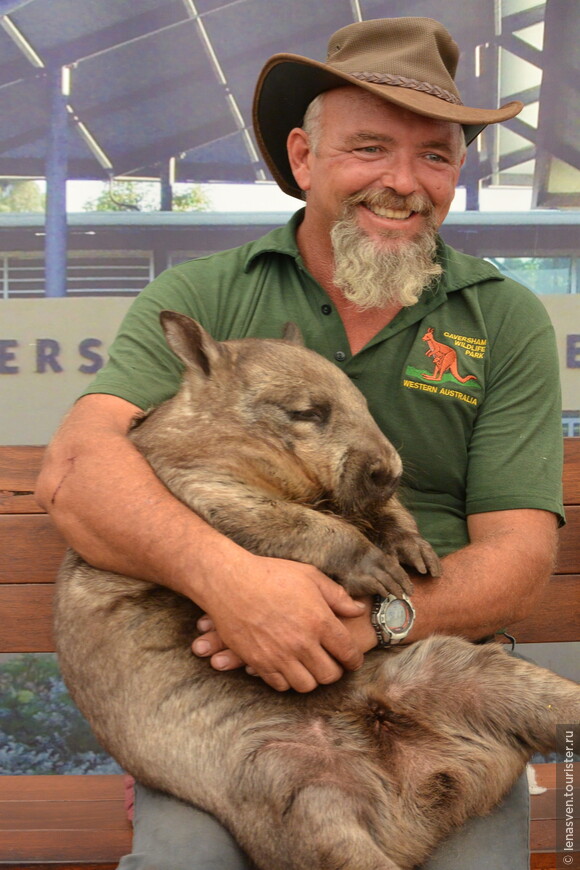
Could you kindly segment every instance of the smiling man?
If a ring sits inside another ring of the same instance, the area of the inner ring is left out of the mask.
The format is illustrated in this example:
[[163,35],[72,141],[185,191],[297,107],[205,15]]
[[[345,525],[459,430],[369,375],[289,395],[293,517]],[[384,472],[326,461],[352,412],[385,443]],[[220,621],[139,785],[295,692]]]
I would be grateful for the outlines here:
[[380,325],[386,325],[403,306],[413,305],[443,269],[435,259],[438,228],[450,209],[466,150],[461,125],[422,117],[399,107],[389,106],[379,97],[348,85],[322,94],[309,107],[302,127],[291,130],[288,140],[289,161],[295,178],[306,195],[308,208],[297,231],[298,243],[308,269],[327,290],[338,306],[351,302],[359,311],[374,309],[371,332],[378,326],[377,312],[381,309]]
[[[356,23],[331,35],[326,62],[289,54],[274,55],[260,75],[254,102],[254,129],[264,157],[282,190],[307,202],[287,225],[242,248],[183,264],[161,275],[138,297],[123,323],[107,364],[71,411],[48,452],[37,495],[73,547],[95,566],[163,584],[195,600],[207,613],[192,649],[222,671],[244,666],[278,691],[309,692],[359,666],[366,651],[443,632],[481,641],[530,612],[544,589],[553,563],[557,522],[561,512],[561,441],[558,365],[553,332],[543,307],[530,291],[503,277],[489,263],[460,254],[443,243],[437,232],[449,210],[467,147],[486,126],[515,116],[522,106],[514,102],[496,110],[464,106],[453,80],[459,51],[445,28],[429,18],[398,18]],[[279,337],[287,320],[299,324],[307,345],[341,366],[363,392],[380,427],[401,452],[406,473],[404,496],[423,533],[442,557],[443,573],[437,580],[415,577],[414,618],[407,602],[395,600],[395,621],[388,601],[354,601],[330,579],[309,565],[254,556],[211,529],[167,492],[126,436],[134,415],[174,394],[180,381],[180,365],[163,340],[158,313],[166,307],[196,317],[215,338]],[[214,819],[171,798],[137,786],[134,852],[120,861],[122,870],[246,869],[246,858]],[[439,849],[428,870],[482,870],[491,866],[528,870],[527,787],[522,781],[493,817],[471,823]]]

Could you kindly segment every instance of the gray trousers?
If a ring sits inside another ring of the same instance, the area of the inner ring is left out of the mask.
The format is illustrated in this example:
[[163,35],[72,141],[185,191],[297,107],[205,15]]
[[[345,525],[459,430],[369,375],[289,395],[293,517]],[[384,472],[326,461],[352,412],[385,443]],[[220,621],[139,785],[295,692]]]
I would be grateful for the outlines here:
[[[231,836],[212,816],[178,800],[136,784],[133,853],[121,859],[118,870],[248,870],[249,864]],[[490,816],[471,820],[441,845],[421,870],[487,870],[491,867],[500,867],[504,870],[529,870],[529,803],[527,779],[524,774],[503,802]]]

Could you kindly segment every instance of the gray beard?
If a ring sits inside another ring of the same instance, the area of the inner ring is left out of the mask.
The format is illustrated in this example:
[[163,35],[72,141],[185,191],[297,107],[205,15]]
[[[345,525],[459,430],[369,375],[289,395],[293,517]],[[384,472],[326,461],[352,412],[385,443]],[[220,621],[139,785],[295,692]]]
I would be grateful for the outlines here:
[[[346,299],[362,310],[396,305],[406,307],[416,304],[422,293],[442,273],[442,268],[435,260],[437,228],[429,204],[419,201],[410,204],[414,209],[425,214],[427,218],[427,227],[421,235],[392,249],[382,245],[365,234],[357,224],[353,206],[357,202],[381,198],[360,194],[350,197],[346,202],[342,218],[335,223],[331,231],[331,241],[334,254],[334,283]],[[392,199],[384,204],[388,207],[405,208],[399,196],[396,204],[391,205]],[[395,231],[388,231],[383,234],[385,238],[397,239],[400,235]]]

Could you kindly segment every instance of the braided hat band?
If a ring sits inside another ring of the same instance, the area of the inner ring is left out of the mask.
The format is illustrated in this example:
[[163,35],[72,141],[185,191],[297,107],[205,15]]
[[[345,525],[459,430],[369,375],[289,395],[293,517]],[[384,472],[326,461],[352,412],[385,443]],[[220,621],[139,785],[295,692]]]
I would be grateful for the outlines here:
[[378,84],[395,86],[408,88],[430,94],[445,101],[459,105],[463,105],[461,99],[443,88],[431,84],[427,82],[422,82],[400,75],[384,74],[365,72],[351,72],[350,75],[358,80]]
[[488,125],[512,118],[522,110],[523,103],[515,100],[498,109],[486,109],[464,106],[454,80],[460,51],[446,29],[432,18],[402,18],[369,20],[349,25],[334,33],[329,40],[327,59],[323,62],[292,54],[275,54],[263,68],[256,87],[253,109],[254,132],[265,160],[281,189],[291,195],[302,199],[302,193],[295,181],[287,158],[286,143],[290,130],[301,125],[307,107],[316,96],[328,90],[347,85],[354,85],[390,103],[421,115],[462,125],[467,145]]

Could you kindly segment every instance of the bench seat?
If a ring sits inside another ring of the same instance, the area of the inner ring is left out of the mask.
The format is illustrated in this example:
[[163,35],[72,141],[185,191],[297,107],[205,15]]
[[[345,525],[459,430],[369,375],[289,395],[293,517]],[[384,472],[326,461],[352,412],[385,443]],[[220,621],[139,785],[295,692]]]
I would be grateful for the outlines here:
[[121,855],[131,851],[131,826],[125,813],[123,776],[117,775],[80,775],[24,776],[3,776],[0,780],[0,867],[41,870],[45,866],[51,870],[79,868],[101,870],[114,870]]
[[[9,776],[0,776],[0,869],[21,870],[114,870],[120,856],[130,850],[131,828],[125,813],[122,775]],[[53,652],[52,599],[54,578],[66,545],[33,498],[34,485],[44,451],[43,447],[0,447],[0,653]],[[510,629],[520,642],[580,641],[580,438],[565,440],[565,464],[564,487],[568,524],[561,532],[558,566],[541,605],[532,616]],[[531,796],[531,870],[556,870],[556,764],[536,765],[538,783],[548,789],[544,794]],[[572,866],[580,866],[580,854],[575,854]]]

